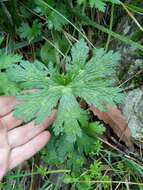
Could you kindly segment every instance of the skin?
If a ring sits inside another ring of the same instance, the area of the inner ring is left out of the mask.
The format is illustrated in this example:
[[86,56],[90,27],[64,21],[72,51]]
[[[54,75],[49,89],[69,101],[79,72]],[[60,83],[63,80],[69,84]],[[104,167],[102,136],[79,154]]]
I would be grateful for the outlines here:
[[0,180],[3,180],[2,179],[6,173],[8,171],[14,168],[26,160],[30,158],[43,148],[47,143],[50,139],[50,133],[46,130],[53,122],[55,118],[55,110],[53,110],[51,116],[47,118],[44,122],[37,127],[38,126],[35,126],[33,121],[27,124],[23,124],[23,121],[21,120],[16,119],[13,115],[13,110],[15,107],[17,103],[15,97],[0,97]]

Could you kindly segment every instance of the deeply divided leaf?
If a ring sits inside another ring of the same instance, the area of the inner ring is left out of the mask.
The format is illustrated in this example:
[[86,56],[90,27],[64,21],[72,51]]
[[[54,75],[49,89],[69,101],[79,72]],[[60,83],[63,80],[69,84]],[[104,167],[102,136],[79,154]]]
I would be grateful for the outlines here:
[[[107,52],[103,49],[95,49],[95,50],[91,59],[88,58],[89,49],[83,38],[73,46],[71,52],[71,61],[65,64],[65,68],[63,72],[59,70],[51,63],[47,67],[39,61],[34,61],[32,64],[28,61],[21,61],[20,64],[14,64],[7,69],[7,74],[10,79],[21,87],[23,90],[34,89],[31,93],[31,91],[22,93],[17,97],[20,102],[15,110],[14,115],[26,122],[30,121],[34,119],[37,125],[46,119],[50,115],[53,108],[57,109],[55,121],[52,128],[52,132],[55,136],[53,140],[57,138],[61,138],[64,136],[65,141],[70,144],[70,148],[77,142],[82,143],[81,137],[83,138],[85,126],[88,126],[89,117],[86,109],[82,109],[80,103],[81,100],[86,102],[87,104],[96,106],[99,110],[104,110],[107,104],[114,104],[119,103],[122,99],[122,95],[119,88],[114,86],[114,77],[115,68],[120,58],[119,54],[112,51]],[[68,153],[67,148],[63,154],[64,155]],[[58,145],[56,149],[55,151],[58,151]],[[53,146],[51,143],[49,146]],[[87,151],[87,150],[83,147]]]

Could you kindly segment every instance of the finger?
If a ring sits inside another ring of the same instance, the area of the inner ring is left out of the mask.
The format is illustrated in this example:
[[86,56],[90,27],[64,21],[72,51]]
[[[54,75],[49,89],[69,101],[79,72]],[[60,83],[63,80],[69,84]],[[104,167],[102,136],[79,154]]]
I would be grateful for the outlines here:
[[10,165],[9,169],[13,169],[14,168],[18,165],[22,163],[24,161],[30,158],[34,155],[39,151],[46,145],[50,138],[50,133],[48,131],[44,131],[46,132],[43,132],[37,136],[27,143],[12,150],[10,157]]
[[9,159],[10,148],[8,144],[7,137],[7,129],[0,121],[0,180],[2,179],[6,172],[8,168],[9,164],[9,160],[8,157]]
[[16,98],[12,96],[11,97],[7,96],[3,96],[1,97],[0,98],[0,117],[4,116],[10,112],[15,108],[16,102]]
[[1,122],[6,126],[8,130],[10,130],[18,126],[23,123],[23,121],[19,119],[17,119],[13,116],[13,112],[11,112],[5,116],[1,118]]
[[12,130],[11,129],[8,133],[8,139],[10,147],[12,148],[22,145],[26,143],[34,137],[41,133],[43,131],[49,126],[52,124],[55,118],[55,114],[56,112],[57,111],[53,110],[51,116],[47,118],[46,119],[43,123],[38,126],[35,126],[34,121],[27,124],[23,126],[21,126]]

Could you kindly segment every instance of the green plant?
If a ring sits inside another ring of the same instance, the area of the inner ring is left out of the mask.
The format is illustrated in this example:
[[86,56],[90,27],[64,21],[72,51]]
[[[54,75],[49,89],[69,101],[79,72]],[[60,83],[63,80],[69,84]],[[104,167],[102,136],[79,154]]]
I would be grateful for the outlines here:
[[[0,95],[18,95],[17,97],[21,103],[15,110],[15,115],[23,119],[27,122],[35,119],[37,124],[50,114],[53,107],[57,110],[55,123],[49,129],[52,135],[52,138],[46,147],[23,167],[17,168],[8,173],[5,179],[4,183],[0,183],[0,188],[12,190],[15,189],[30,189],[35,188],[36,183],[36,190],[43,189],[75,189],[79,190],[106,189],[142,189],[142,181],[143,171],[141,167],[141,163],[137,161],[136,153],[127,155],[122,146],[120,152],[114,151],[115,148],[120,151],[120,142],[116,145],[116,137],[105,140],[105,128],[89,110],[89,106],[93,104],[101,110],[105,110],[108,103],[118,103],[122,98],[122,94],[118,93],[120,89],[115,87],[114,79],[114,73],[116,64],[119,59],[119,54],[111,51],[107,52],[102,49],[89,49],[83,39],[81,40],[72,47],[73,42],[82,37],[88,42],[90,48],[96,46],[108,49],[116,47],[120,50],[121,43],[127,45],[129,54],[123,48],[122,56],[127,58],[126,62],[131,55],[135,58],[141,59],[143,47],[141,38],[142,34],[142,28],[140,22],[143,11],[142,6],[142,0],[135,0],[129,3],[124,3],[118,0],[51,0],[34,0],[30,1],[2,0],[0,3],[0,89]],[[121,86],[125,82],[126,86],[129,87],[130,76],[119,78],[115,72],[115,78],[118,78]],[[131,80],[140,81],[142,75],[137,76],[134,72]],[[128,66],[122,59],[122,66],[117,67],[117,72]],[[23,90],[33,89],[34,87],[35,91],[24,93]],[[125,26],[120,23],[124,23],[124,18],[129,23]],[[42,62],[32,61],[36,58]],[[130,30],[134,30],[130,37]],[[71,53],[69,53],[70,46],[72,49]],[[129,33],[123,34],[129,30]],[[114,44],[118,42],[119,46]],[[126,76],[125,69],[123,70]]]
[[116,4],[120,4],[120,0],[77,0],[77,2],[79,5],[85,3],[89,3],[89,5],[93,8],[94,7],[98,9],[100,11],[105,11],[106,3],[106,2],[110,2]]
[[[14,54],[16,55],[12,54],[7,54],[7,53],[2,51],[2,49],[0,49],[0,94],[12,95],[16,94],[19,90],[17,85],[8,79],[8,77],[6,73],[5,72],[5,71],[11,64],[16,63],[21,61],[22,57],[20,55]],[[0,45],[1,45],[4,39],[1,35],[0,38]]]
[[[95,150],[95,141],[88,135],[89,131],[88,127],[89,117],[90,117],[87,110],[81,108],[80,101],[84,100],[87,104],[95,106],[101,110],[105,110],[107,104],[115,104],[120,102],[122,98],[119,87],[113,87],[114,81],[112,77],[116,66],[120,58],[119,54],[112,51],[106,53],[104,49],[95,49],[93,56],[90,60],[88,56],[89,49],[83,38],[73,46],[71,50],[71,57],[68,56],[64,67],[55,66],[50,62],[47,67],[37,60],[32,63],[28,61],[20,61],[20,65],[14,64],[7,69],[7,74],[10,80],[17,83],[22,89],[36,89],[34,93],[21,94],[16,98],[21,102],[14,112],[15,117],[22,119],[26,122],[28,122],[35,118],[36,125],[37,124],[41,123],[46,117],[50,115],[53,108],[57,107],[56,119],[52,127],[52,132],[54,136],[48,146],[49,150],[49,154],[48,159],[54,162],[58,161],[63,162],[66,158],[75,157],[75,163],[82,165],[84,161],[82,155],[84,152],[89,153]],[[97,123],[92,123],[89,128],[95,128],[95,133],[100,134],[102,130],[102,126]]]
[[26,39],[30,42],[38,36],[42,35],[41,34],[41,29],[42,25],[40,22],[39,24],[37,20],[35,20],[32,24],[31,28],[27,23],[21,23],[23,24],[19,27],[19,31],[20,37]]
[[0,32],[7,32],[11,37],[15,36],[17,27],[19,27],[20,22],[20,18],[18,8],[17,2],[16,0],[13,0],[9,1],[0,1],[0,22],[1,20],[0,25]]
[[[62,3],[61,1],[57,2],[56,2],[52,0],[46,2],[44,1],[39,0],[35,1],[35,2],[37,6],[35,9],[36,12],[41,15],[46,17],[46,24],[50,30],[52,30],[61,31],[64,25],[68,24],[67,20],[62,17],[68,18],[70,14],[69,13],[68,8],[70,8],[67,1],[65,0]],[[63,17],[59,16],[60,15],[56,12],[61,12],[59,13],[63,15]],[[45,2],[47,5],[49,6],[45,6]],[[54,11],[55,10],[57,11]]]
[[99,185],[101,181],[102,182],[104,183],[100,186],[105,190],[110,189],[110,184],[111,186],[112,182],[111,178],[107,175],[103,175],[102,169],[103,171],[102,164],[102,163],[96,160],[89,166],[88,170],[87,167],[84,172],[79,175],[78,175],[75,173],[70,174],[66,174],[64,178],[64,183],[67,184],[72,184],[72,187],[74,187],[79,190],[91,190],[95,189],[94,186],[94,182],[99,182]]

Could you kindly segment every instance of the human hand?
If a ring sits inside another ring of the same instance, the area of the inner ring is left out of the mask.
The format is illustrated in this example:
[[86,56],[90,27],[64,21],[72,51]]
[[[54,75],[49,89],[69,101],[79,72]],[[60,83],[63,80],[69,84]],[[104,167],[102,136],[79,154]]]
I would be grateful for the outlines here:
[[44,130],[52,124],[55,118],[55,111],[54,109],[51,115],[51,116],[46,119],[40,126],[36,127],[35,128],[34,122],[31,122],[27,124],[22,125],[23,121],[16,119],[13,115],[13,110],[16,104],[16,100],[15,97],[0,97],[0,181],[6,173],[8,171],[14,168],[20,164],[34,155],[46,145],[50,138],[50,133]]

